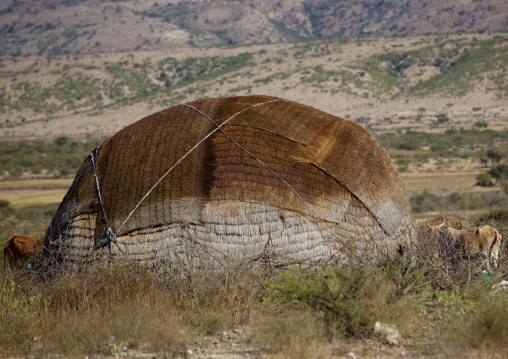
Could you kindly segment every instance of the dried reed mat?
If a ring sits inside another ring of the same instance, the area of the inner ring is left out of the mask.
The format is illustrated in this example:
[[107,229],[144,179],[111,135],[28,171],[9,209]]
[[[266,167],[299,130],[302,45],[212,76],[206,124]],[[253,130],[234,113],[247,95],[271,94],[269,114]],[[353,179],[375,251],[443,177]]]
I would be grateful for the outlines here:
[[354,243],[358,253],[375,263],[393,259],[402,252],[410,250],[415,237],[415,224],[408,197],[394,164],[374,138],[361,126],[310,107],[286,100],[263,95],[230,98],[197,100],[185,106],[175,106],[151,115],[123,129],[100,145],[84,162],[52,221],[45,238],[45,256],[72,267],[102,258],[118,257],[168,269],[197,268],[214,268],[261,263],[279,265],[343,262],[349,245]]

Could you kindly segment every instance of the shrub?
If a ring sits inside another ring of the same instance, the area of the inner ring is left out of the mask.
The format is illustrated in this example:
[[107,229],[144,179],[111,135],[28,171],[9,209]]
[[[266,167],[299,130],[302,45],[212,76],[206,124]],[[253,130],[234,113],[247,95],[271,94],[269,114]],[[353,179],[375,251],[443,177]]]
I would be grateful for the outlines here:
[[489,174],[498,181],[504,178],[508,178],[508,164],[500,164],[495,166],[494,166],[489,169],[488,174]]
[[488,221],[492,220],[496,222],[505,221],[508,219],[508,209],[497,209],[490,211],[490,212],[479,215],[477,220],[481,223],[484,223]]
[[450,120],[448,116],[445,114],[438,114],[437,117],[437,122],[438,124],[442,124],[448,122]]
[[379,269],[366,265],[356,263],[354,249],[351,249],[350,259],[345,268],[335,267],[329,267],[321,271],[295,270],[280,273],[269,283],[270,287],[278,291],[280,299],[284,302],[299,306],[307,306],[322,312],[330,328],[347,337],[363,338],[372,336],[375,321],[395,322],[401,326],[409,324],[407,315],[411,313],[410,307],[416,308],[416,305],[403,296],[414,286],[415,277],[411,275],[405,277],[402,265],[393,265]]
[[476,181],[477,181],[475,185],[476,185],[484,187],[489,187],[494,185],[494,183],[492,181],[492,176],[488,173],[484,172],[479,174],[476,176]]
[[434,195],[425,191],[424,192],[415,194],[410,196],[410,201],[414,212],[417,213],[425,212],[429,211],[433,211],[437,197]]
[[446,337],[444,339],[453,344],[458,352],[463,354],[473,348],[479,348],[483,349],[488,348],[497,354],[501,354],[501,357],[505,357],[508,352],[506,349],[506,339],[508,336],[508,296],[499,294],[497,295],[490,295],[480,299],[477,307],[477,311],[474,311],[447,326],[444,331]]
[[503,156],[502,155],[500,151],[495,149],[489,149],[486,154],[487,158],[491,160],[492,164],[494,164],[494,162],[499,163]]
[[488,123],[484,121],[479,121],[475,122],[474,126],[478,128],[486,128],[488,127]]
[[63,146],[69,142],[69,138],[65,136],[60,136],[62,137],[58,137],[55,139],[55,143],[58,145],[56,146]]

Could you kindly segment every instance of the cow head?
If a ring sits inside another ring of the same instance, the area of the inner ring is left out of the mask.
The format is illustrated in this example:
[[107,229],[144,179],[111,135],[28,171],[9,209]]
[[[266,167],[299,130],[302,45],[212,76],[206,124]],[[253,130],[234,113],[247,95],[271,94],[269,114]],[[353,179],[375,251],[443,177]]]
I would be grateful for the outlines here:
[[429,234],[433,234],[434,235],[439,236],[446,231],[445,225],[445,221],[441,224],[436,226],[430,226],[427,221],[426,223],[426,227],[427,226],[429,230]]

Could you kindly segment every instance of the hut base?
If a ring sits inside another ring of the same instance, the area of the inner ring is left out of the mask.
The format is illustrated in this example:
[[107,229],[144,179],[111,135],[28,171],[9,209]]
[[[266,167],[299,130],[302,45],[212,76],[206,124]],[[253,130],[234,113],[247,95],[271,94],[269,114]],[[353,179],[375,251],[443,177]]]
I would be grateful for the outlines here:
[[[58,233],[47,252],[51,254],[52,263],[64,268],[77,269],[95,262],[114,259],[150,267],[167,272],[207,269],[229,269],[240,266],[254,267],[259,266],[283,267],[288,266],[313,266],[333,263],[343,265],[349,260],[353,250],[357,259],[373,265],[390,261],[400,254],[401,249],[407,249],[407,233],[413,231],[411,217],[404,221],[393,236],[389,238],[364,207],[360,205],[349,210],[340,223],[320,221],[323,235],[312,217],[274,207],[267,207],[263,204],[243,202],[239,205],[235,200],[218,206],[208,205],[203,212],[204,221],[200,223],[177,222],[133,231],[117,237],[114,245],[95,248],[96,238],[101,236],[95,233],[96,214],[88,213],[76,217]],[[358,218],[365,218],[369,223],[358,224]]]

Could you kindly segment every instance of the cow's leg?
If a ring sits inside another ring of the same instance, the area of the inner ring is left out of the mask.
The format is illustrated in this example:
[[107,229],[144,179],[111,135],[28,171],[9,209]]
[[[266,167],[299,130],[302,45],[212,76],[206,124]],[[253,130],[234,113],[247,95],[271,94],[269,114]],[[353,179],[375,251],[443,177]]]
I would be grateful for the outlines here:
[[[8,248],[6,252],[7,258],[8,264],[9,262],[9,267],[12,273],[15,269],[15,257],[13,252],[11,248]],[[4,260],[5,262],[5,257]]]
[[487,253],[487,255],[485,259],[487,270],[490,274],[492,272],[490,264],[490,257]]
[[487,270],[490,274],[492,272],[490,264],[490,254],[488,249],[486,245],[484,248],[480,248],[480,254],[483,259],[483,261],[481,261],[486,263]]
[[499,268],[499,248],[496,246],[495,245],[493,249],[492,247],[492,250],[490,254],[490,258],[491,258],[495,268]]

